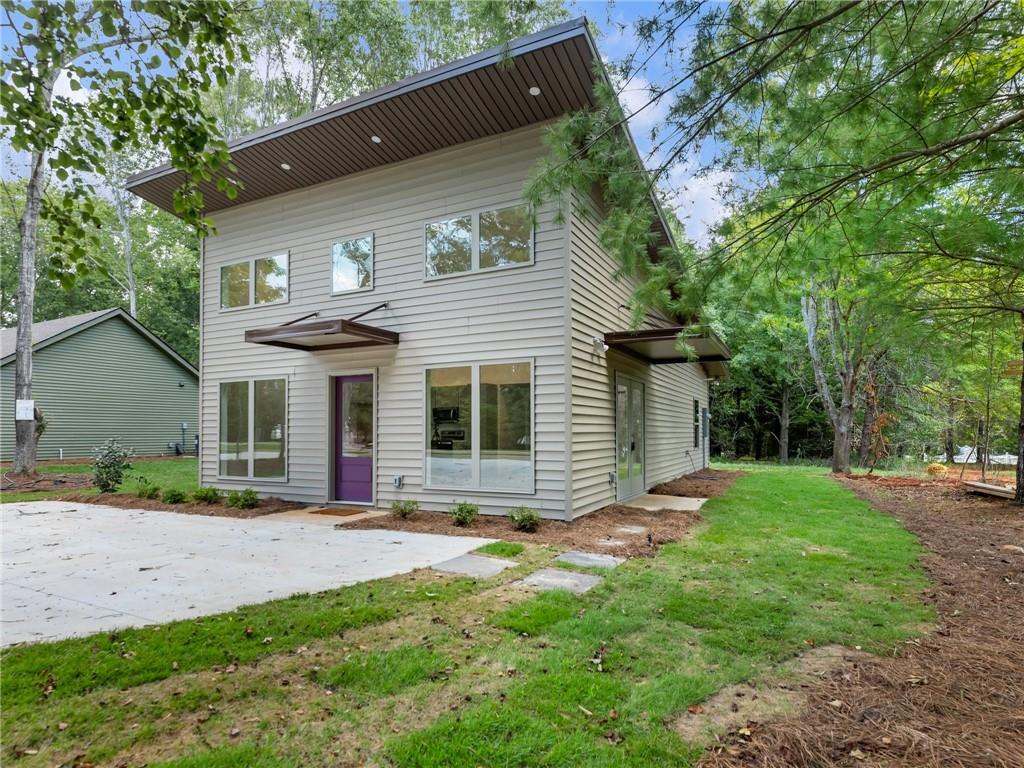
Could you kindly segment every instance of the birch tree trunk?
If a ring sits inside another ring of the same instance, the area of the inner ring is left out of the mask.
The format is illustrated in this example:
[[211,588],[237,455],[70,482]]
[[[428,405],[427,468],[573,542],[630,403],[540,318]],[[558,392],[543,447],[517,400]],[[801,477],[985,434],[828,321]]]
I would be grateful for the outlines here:
[[[19,224],[20,244],[19,278],[16,302],[17,322],[16,339],[15,400],[32,400],[32,331],[35,295],[37,238],[43,187],[43,170],[45,166],[45,153],[32,153],[31,168],[26,191],[26,205]],[[15,447],[13,473],[18,474],[33,474],[36,467],[36,423],[33,412],[33,419],[20,419],[15,421]]]

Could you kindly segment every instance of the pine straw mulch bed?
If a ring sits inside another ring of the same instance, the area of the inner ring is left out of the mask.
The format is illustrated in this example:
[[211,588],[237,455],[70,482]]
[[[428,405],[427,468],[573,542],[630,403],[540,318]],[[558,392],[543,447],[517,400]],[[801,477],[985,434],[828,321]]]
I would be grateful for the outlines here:
[[[527,543],[544,544],[629,557],[652,556],[662,544],[684,539],[701,518],[698,513],[664,510],[651,512],[618,504],[613,504],[570,522],[543,520],[537,531],[530,533],[516,531],[505,516],[480,515],[470,526],[459,528],[454,526],[446,513],[420,511],[406,519],[389,516],[348,522],[341,519],[336,527],[344,529],[378,529],[451,535],[462,534]],[[672,495],[710,497],[722,494],[742,472],[705,471],[663,484],[659,489],[671,487],[681,492],[666,494]],[[629,534],[618,529],[630,526],[642,527],[647,531],[643,534]],[[701,494],[685,492],[699,487]]]
[[75,503],[104,505],[128,509],[138,509],[173,512],[183,514],[217,516],[244,519],[248,519],[307,507],[310,505],[286,501],[275,497],[261,498],[254,509],[238,509],[219,504],[211,504],[190,502],[177,504],[169,504],[156,499],[143,499],[131,494],[123,493],[107,493],[94,495],[72,494],[60,497],[60,501]]
[[92,486],[92,476],[80,474],[47,474],[23,475],[4,472],[0,481],[0,499],[4,493],[16,493],[42,491],[68,491],[85,488]]
[[975,497],[951,487],[868,482],[859,479],[842,481],[860,497],[893,516],[920,538],[928,551],[921,562],[935,585],[924,595],[938,610],[938,627],[933,634],[904,644],[899,656],[873,659],[813,684],[807,706],[799,717],[748,726],[749,736],[735,731],[701,761],[702,768],[846,766],[1024,766],[1024,549],[1024,509],[1002,500]]

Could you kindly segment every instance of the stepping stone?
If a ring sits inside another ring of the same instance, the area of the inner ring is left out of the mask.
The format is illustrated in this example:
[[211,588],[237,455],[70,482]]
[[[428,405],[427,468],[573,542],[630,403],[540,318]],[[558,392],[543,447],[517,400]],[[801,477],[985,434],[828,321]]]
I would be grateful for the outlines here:
[[642,526],[623,526],[616,528],[617,532],[629,534],[634,535],[641,535],[647,533],[647,529]]
[[614,568],[626,560],[623,558],[605,554],[597,554],[579,551],[570,551],[560,554],[554,561],[584,567]]
[[603,540],[596,542],[598,546],[609,547],[613,547],[622,546],[626,544],[626,542],[622,540],[612,538],[608,538]]
[[544,568],[514,583],[515,585],[533,587],[544,591],[561,589],[581,594],[589,590],[601,582],[603,578],[597,575],[574,572],[556,568]]
[[472,554],[465,554],[452,559],[432,566],[433,570],[480,578],[489,578],[497,575],[506,569],[519,564],[514,561]]

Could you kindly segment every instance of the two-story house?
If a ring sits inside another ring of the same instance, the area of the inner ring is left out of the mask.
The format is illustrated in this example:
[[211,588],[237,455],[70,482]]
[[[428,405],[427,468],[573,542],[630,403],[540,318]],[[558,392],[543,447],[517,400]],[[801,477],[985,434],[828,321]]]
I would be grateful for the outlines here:
[[[708,379],[724,374],[728,351],[713,337],[689,339],[699,358],[682,357],[675,343],[682,326],[673,316],[650,317],[641,330],[630,329],[628,303],[635,286],[628,278],[615,279],[616,263],[597,241],[602,207],[597,196],[573,196],[561,218],[554,202],[532,212],[522,201],[523,186],[546,149],[541,140],[546,123],[592,104],[598,54],[582,19],[543,31],[232,142],[233,175],[245,186],[233,201],[205,184],[206,209],[217,229],[202,246],[200,483],[225,489],[244,488],[299,501],[386,506],[396,499],[413,497],[426,509],[443,510],[455,500],[470,500],[490,514],[527,504],[550,518],[569,519],[645,492],[652,485],[707,466]],[[165,166],[132,177],[131,190],[170,212],[181,174]],[[662,220],[657,236],[671,237]]]

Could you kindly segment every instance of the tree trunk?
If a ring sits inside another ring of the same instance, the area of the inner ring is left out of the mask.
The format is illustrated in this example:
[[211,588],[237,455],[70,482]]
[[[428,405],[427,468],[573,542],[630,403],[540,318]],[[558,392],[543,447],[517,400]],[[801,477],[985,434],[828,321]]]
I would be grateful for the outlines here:
[[779,419],[779,460],[781,464],[788,464],[789,456],[789,437],[790,415],[790,399],[791,389],[789,384],[784,384],[782,389]]
[[[1018,449],[1016,471],[1016,487],[1014,499],[1017,503],[1024,504],[1024,375],[1022,375],[1020,386],[1020,403],[1018,427]],[[1022,339],[1022,353],[1024,353],[1024,339]],[[1024,314],[1022,314],[1022,321],[1024,321]]]
[[948,422],[943,434],[944,448],[947,463],[951,463],[956,452],[955,429],[956,422],[955,413],[955,401],[950,398],[949,405]]
[[128,208],[128,202],[116,195],[115,206],[122,232],[122,249],[126,275],[129,304],[129,312],[132,317],[137,317],[137,290],[133,262],[133,244],[130,226],[130,212]]
[[848,473],[850,470],[851,436],[849,428],[846,429],[836,428],[833,443],[833,448],[832,465],[831,469],[833,473]]
[[[19,223],[20,245],[19,280],[16,305],[17,317],[15,383],[15,400],[32,400],[32,332],[36,275],[36,257],[38,224],[41,207],[45,153],[32,153],[31,171],[26,190],[26,201],[24,213]],[[13,473],[33,474],[36,467],[36,422],[34,418],[15,421],[15,447]]]

